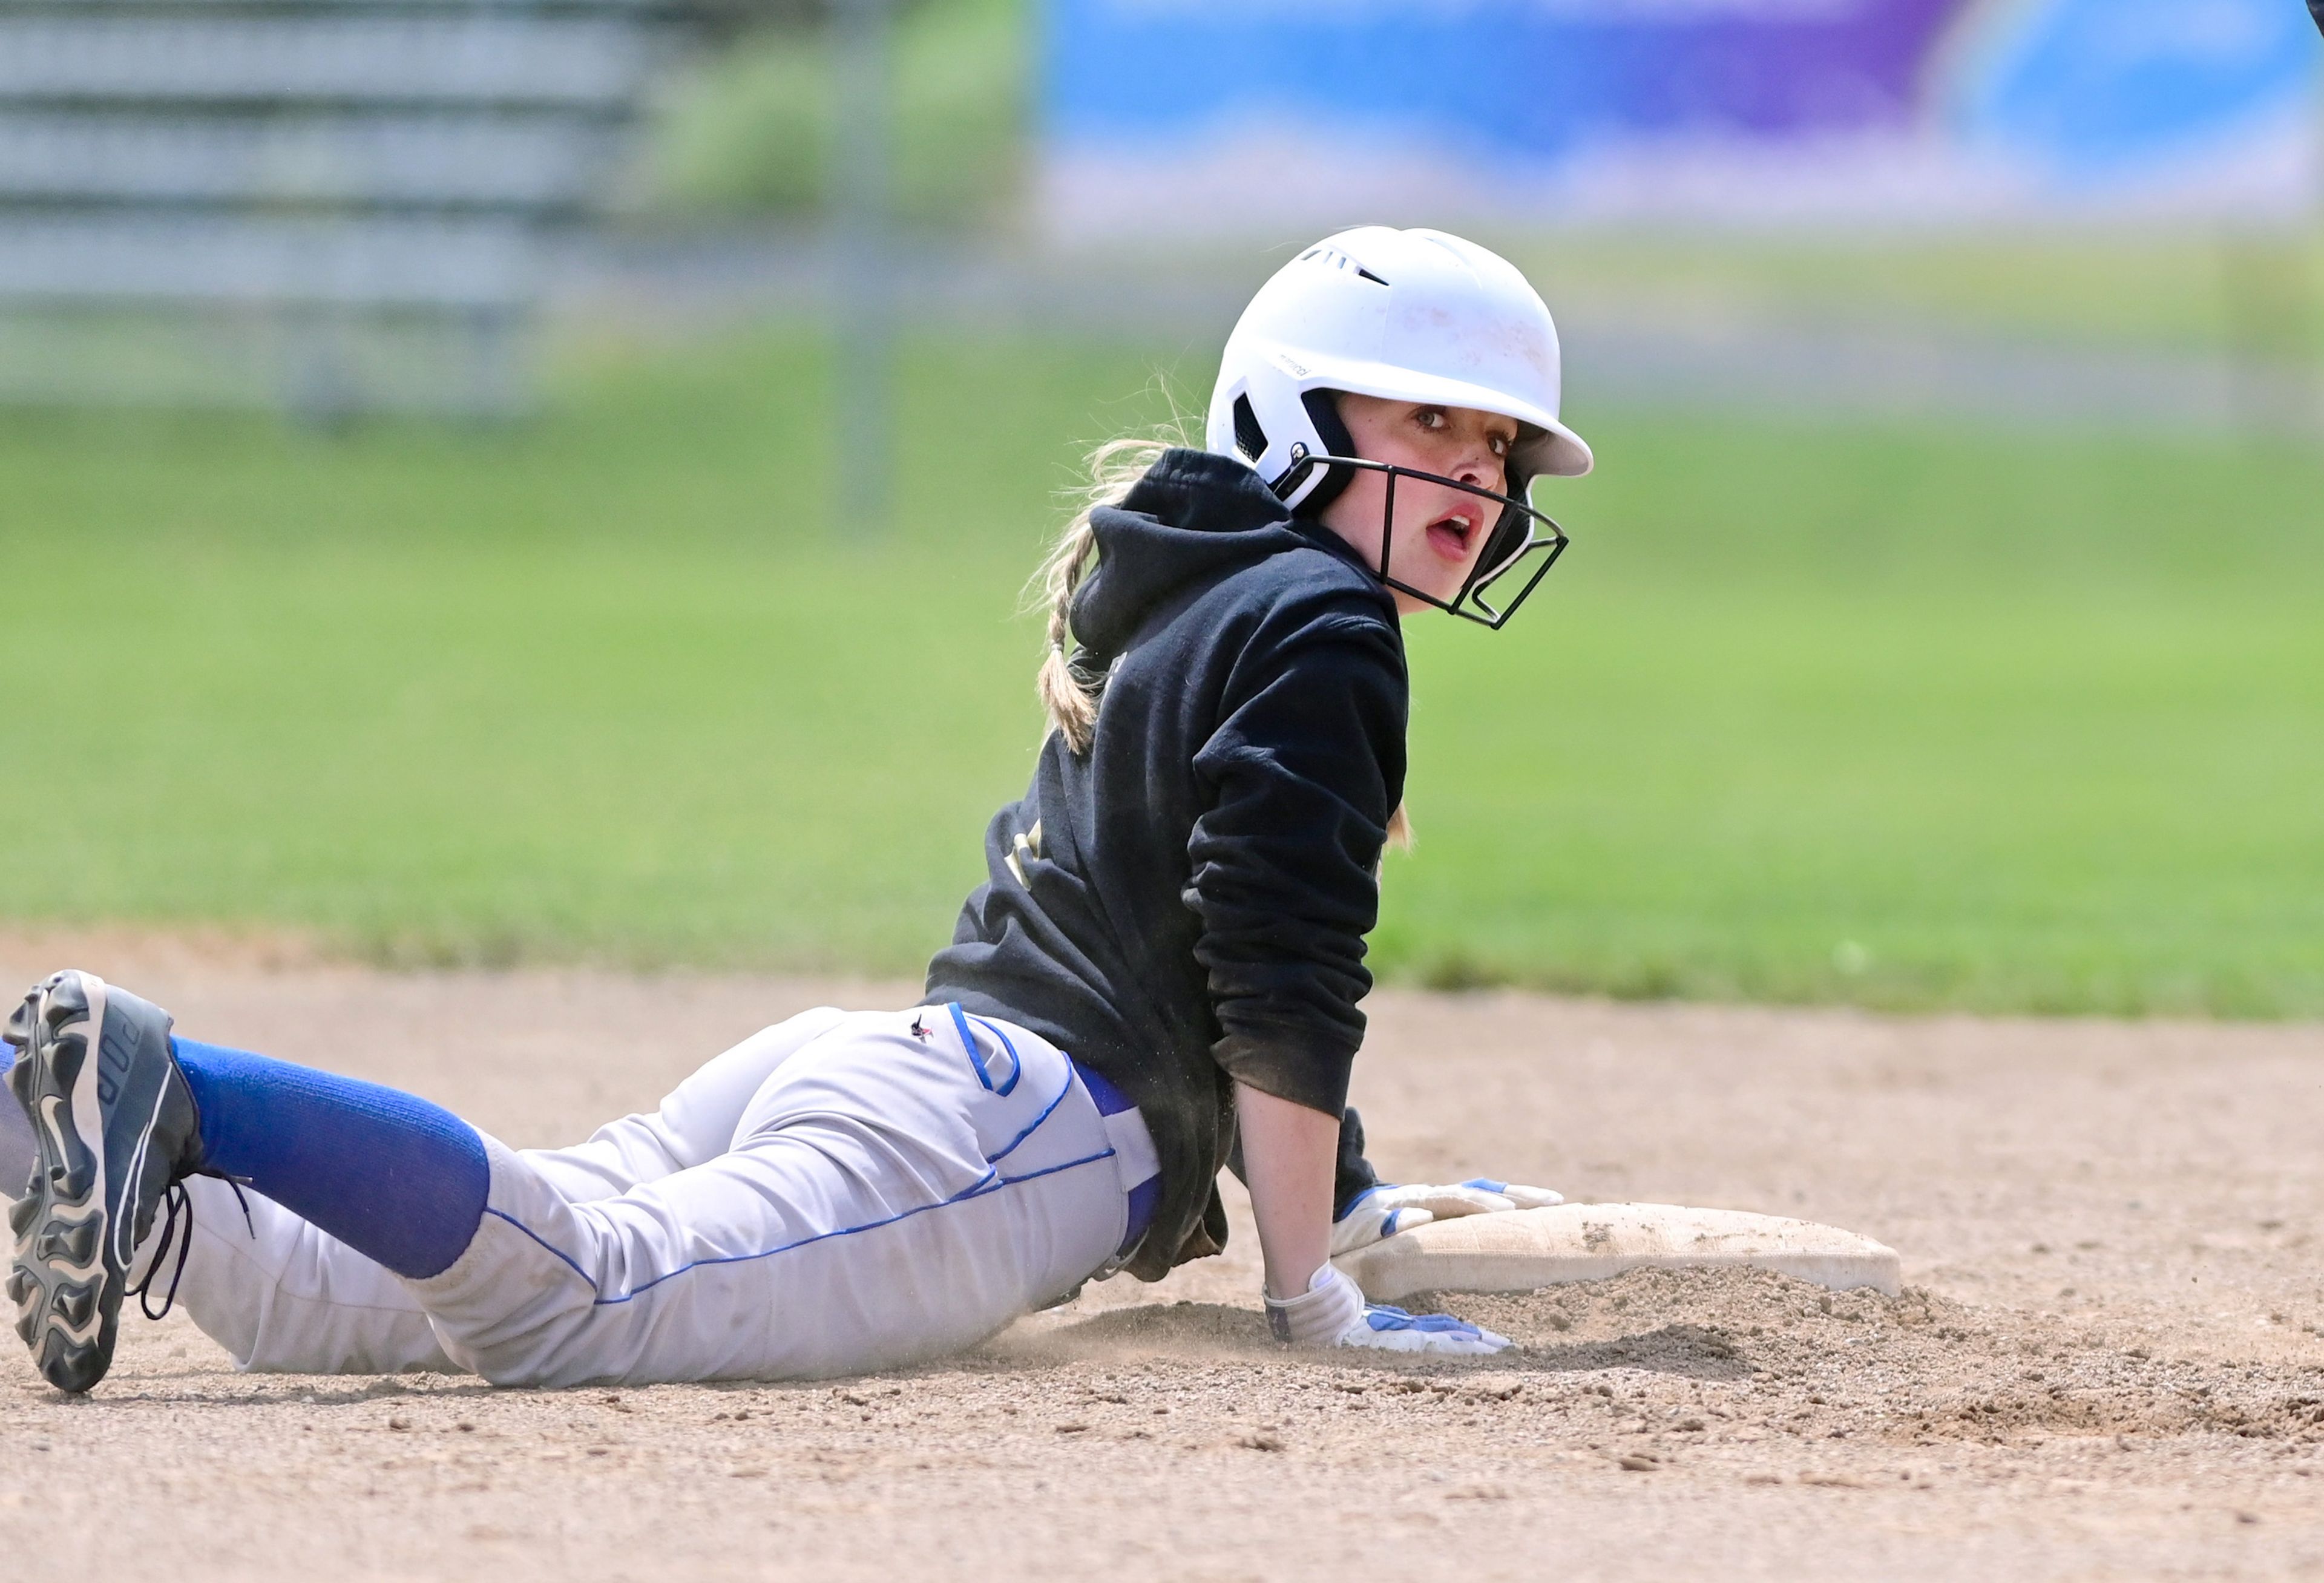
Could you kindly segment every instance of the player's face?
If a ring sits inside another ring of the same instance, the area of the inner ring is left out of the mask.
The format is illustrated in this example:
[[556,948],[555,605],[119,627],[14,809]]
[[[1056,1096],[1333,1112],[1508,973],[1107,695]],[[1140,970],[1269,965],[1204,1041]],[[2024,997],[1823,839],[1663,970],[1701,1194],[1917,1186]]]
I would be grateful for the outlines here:
[[[1358,456],[1443,476],[1498,492],[1505,488],[1506,460],[1519,434],[1515,419],[1474,410],[1399,401],[1350,393],[1341,396],[1339,410]],[[1459,593],[1499,519],[1501,508],[1480,496],[1406,476],[1394,480],[1395,520],[1385,524],[1389,538],[1388,574],[1448,602]],[[1381,473],[1356,469],[1352,479],[1320,519],[1377,569],[1390,479]],[[1392,594],[1400,612],[1409,615],[1428,606],[1401,591]]]

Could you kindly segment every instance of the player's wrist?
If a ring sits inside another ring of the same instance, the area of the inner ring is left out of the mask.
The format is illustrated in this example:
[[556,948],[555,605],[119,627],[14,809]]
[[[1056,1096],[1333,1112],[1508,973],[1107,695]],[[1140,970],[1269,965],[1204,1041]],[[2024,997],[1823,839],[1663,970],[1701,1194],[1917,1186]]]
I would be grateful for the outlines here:
[[1324,1347],[1334,1345],[1361,1317],[1366,1301],[1355,1283],[1327,1262],[1310,1276],[1305,1292],[1286,1301],[1263,1294],[1271,1333],[1280,1341],[1295,1346]]

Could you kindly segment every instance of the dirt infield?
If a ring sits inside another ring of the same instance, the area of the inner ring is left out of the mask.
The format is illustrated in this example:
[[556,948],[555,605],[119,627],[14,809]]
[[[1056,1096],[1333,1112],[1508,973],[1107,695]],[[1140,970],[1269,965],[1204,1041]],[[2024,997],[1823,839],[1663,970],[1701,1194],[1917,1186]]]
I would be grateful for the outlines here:
[[[1833,1295],[1779,1277],[1647,1273],[1528,1296],[1455,1296],[1446,1305],[1516,1335],[1523,1350],[1472,1365],[1287,1360],[1264,1339],[1247,1219],[1229,1253],[1152,1288],[1111,1282],[946,1365],[843,1383],[553,1392],[493,1390],[466,1378],[241,1376],[186,1322],[130,1323],[115,1376],[87,1401],[58,1397],[21,1360],[0,1367],[0,1577],[61,1576],[100,1564],[180,1579],[1102,1576],[1111,1578],[2280,1576],[2324,1572],[2324,1028],[1885,1019],[1843,1013],[1608,1005],[1507,995],[1385,994],[1356,1080],[1379,1163],[1406,1179],[1494,1172],[1597,1199],[1646,1198],[1793,1213],[1869,1232],[1903,1252],[1905,1296]],[[385,976],[240,942],[0,938],[0,983],[76,961],[162,1000],[185,1031],[414,1087],[519,1145],[571,1141],[756,1027],[810,1004],[908,1005],[911,987],[591,974]]]

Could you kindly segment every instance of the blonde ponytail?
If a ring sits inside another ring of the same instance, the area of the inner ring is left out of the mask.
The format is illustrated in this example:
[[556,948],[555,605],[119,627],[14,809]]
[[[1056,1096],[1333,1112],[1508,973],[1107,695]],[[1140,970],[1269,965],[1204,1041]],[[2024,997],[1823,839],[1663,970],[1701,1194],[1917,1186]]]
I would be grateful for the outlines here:
[[1097,716],[1098,693],[1084,687],[1074,676],[1069,656],[1070,635],[1068,615],[1072,597],[1086,574],[1095,552],[1095,538],[1086,509],[1075,516],[1038,574],[1047,603],[1047,649],[1037,676],[1037,691],[1051,728],[1063,735],[1068,749],[1077,753],[1088,750]]
[[1047,608],[1046,651],[1037,676],[1037,691],[1050,726],[1074,753],[1086,752],[1093,735],[1104,679],[1077,671],[1073,663],[1074,647],[1070,628],[1070,607],[1075,593],[1093,567],[1098,546],[1091,520],[1096,509],[1118,503],[1167,448],[1187,443],[1181,434],[1167,434],[1154,437],[1116,438],[1095,448],[1087,458],[1089,478],[1079,509],[1036,573],[1029,586],[1036,599]]

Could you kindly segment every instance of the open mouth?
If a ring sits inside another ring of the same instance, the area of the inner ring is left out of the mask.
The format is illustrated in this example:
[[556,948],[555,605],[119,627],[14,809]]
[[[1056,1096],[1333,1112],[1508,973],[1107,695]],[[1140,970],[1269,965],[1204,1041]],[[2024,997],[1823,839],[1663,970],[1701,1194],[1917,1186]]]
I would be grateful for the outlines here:
[[1430,548],[1448,563],[1465,564],[1480,530],[1480,511],[1472,505],[1454,509],[1428,524],[1425,531]]

